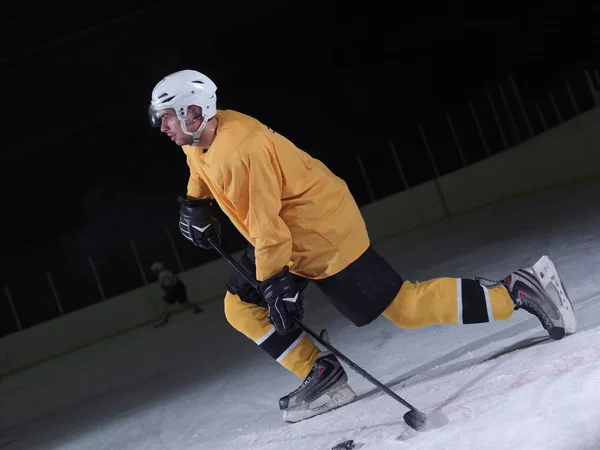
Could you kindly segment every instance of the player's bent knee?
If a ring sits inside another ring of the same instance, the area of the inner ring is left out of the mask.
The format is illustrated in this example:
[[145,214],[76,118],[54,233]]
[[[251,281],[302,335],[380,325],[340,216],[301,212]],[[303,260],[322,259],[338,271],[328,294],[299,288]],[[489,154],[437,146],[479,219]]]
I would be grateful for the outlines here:
[[267,309],[254,304],[243,302],[239,296],[228,291],[225,296],[224,307],[226,319],[232,327],[254,341],[260,340],[274,328],[269,321],[267,314]]
[[243,319],[240,314],[240,307],[241,301],[239,296],[232,294],[228,291],[226,291],[224,302],[224,311],[226,319],[231,326],[237,330],[242,332],[242,325]]

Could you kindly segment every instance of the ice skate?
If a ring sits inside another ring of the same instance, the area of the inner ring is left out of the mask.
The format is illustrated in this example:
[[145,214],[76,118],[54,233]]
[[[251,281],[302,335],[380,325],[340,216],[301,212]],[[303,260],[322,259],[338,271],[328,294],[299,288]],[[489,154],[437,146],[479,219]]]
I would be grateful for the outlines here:
[[356,397],[356,393],[349,387],[347,375],[337,358],[332,353],[324,353],[315,363],[312,369],[299,388],[279,400],[280,409],[283,413],[284,421],[292,423],[306,419],[342,406],[350,402]]
[[483,286],[488,288],[501,285],[507,289],[515,305],[515,310],[524,309],[538,318],[553,340],[558,340],[569,334],[576,333],[576,321],[572,305],[556,268],[554,264],[548,256],[542,256],[533,266],[525,267],[514,272],[501,281],[493,281],[479,277],[475,279]]

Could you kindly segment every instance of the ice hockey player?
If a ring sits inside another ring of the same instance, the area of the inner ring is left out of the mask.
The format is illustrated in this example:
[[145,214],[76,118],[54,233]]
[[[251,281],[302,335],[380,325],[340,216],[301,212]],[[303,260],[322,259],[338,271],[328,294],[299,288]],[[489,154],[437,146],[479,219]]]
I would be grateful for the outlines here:
[[161,320],[153,326],[157,327],[166,325],[169,320],[173,306],[177,304],[184,305],[193,310],[196,315],[204,310],[198,305],[188,300],[186,287],[180,279],[160,261],[155,261],[151,267],[151,271],[158,280],[159,284],[163,291],[163,298],[165,305],[161,316]]
[[[184,150],[190,172],[185,198],[180,198],[180,231],[197,247],[211,249],[208,237],[221,238],[211,213],[212,201],[217,204],[252,247],[241,260],[259,280],[259,292],[255,293],[234,274],[225,293],[225,315],[231,325],[257,344],[280,364],[303,380],[299,389],[279,399],[285,421],[296,422],[350,402],[356,395],[347,383],[347,375],[334,355],[320,352],[311,339],[295,326],[290,317],[303,318],[303,279],[313,282],[339,311],[356,326],[363,327],[382,315],[401,328],[416,328],[435,324],[464,325],[506,320],[519,308],[537,317],[552,339],[560,339],[576,329],[572,307],[553,263],[546,255],[533,265],[514,271],[500,281],[443,277],[417,282],[406,281],[372,248],[366,226],[359,209],[345,182],[330,171],[323,163],[304,152],[283,136],[252,117],[236,111],[217,109],[215,82],[197,70],[184,70],[168,75],[157,84],[152,93],[149,114],[152,125],[157,127]],[[317,119],[307,110],[307,123]]]

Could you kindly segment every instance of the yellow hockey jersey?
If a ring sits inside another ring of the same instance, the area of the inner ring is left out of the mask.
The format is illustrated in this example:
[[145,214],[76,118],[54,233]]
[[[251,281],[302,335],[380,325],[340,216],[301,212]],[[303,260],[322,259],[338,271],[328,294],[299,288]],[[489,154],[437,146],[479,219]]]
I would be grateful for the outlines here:
[[354,261],[366,250],[370,243],[365,223],[360,211],[345,182],[334,174],[321,162],[298,148],[287,139],[250,116],[231,110],[219,110],[216,116],[218,120],[215,139],[207,151],[199,147],[183,146],[190,172],[187,193],[188,199],[213,198],[243,236],[255,247],[257,280],[262,281],[279,272],[287,265],[293,273],[312,279],[322,279],[338,273]]

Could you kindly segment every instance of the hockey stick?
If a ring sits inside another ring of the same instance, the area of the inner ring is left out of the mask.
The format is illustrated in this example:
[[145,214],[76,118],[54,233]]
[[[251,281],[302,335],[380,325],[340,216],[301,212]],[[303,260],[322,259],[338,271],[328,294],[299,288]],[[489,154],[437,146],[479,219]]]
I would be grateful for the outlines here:
[[[406,424],[417,431],[427,431],[430,427],[427,416],[409,403],[348,358],[342,353],[308,327],[300,320],[292,316],[292,319],[297,326],[351,367],[351,368],[384,392],[409,409],[403,417]],[[251,285],[258,290],[259,283],[252,277],[214,240],[211,236],[208,241],[219,254]]]

